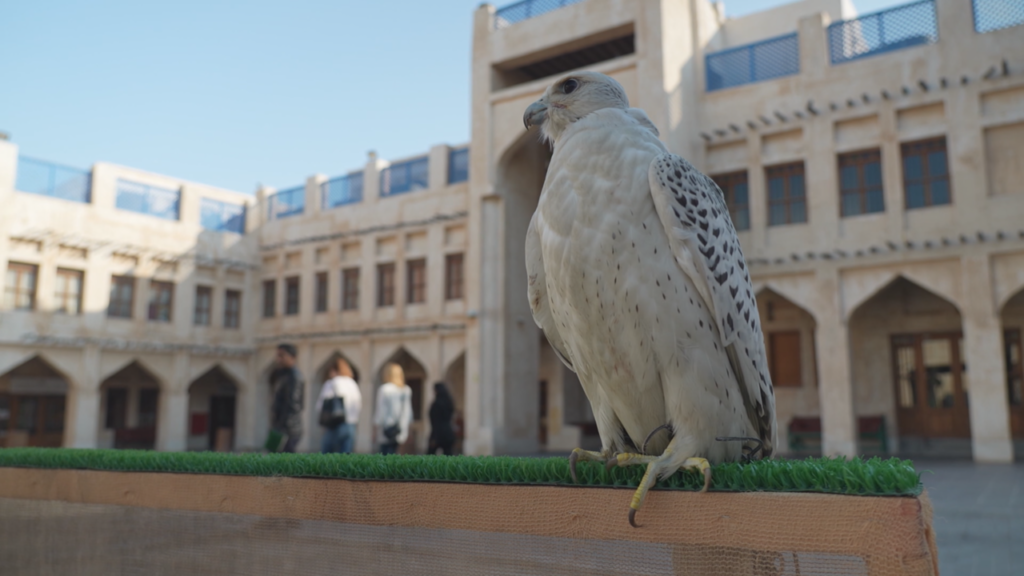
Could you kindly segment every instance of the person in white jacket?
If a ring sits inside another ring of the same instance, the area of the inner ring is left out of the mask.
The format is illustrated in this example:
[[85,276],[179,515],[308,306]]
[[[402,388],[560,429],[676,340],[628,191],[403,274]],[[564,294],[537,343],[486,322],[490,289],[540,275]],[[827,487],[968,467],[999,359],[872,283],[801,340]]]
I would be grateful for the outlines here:
[[383,373],[385,382],[378,388],[374,423],[377,428],[377,437],[380,442],[380,453],[385,454],[396,454],[399,446],[407,440],[412,416],[411,389],[405,384],[404,373],[401,367],[394,363],[390,363],[385,366]]
[[358,385],[355,381],[351,367],[344,358],[336,358],[328,372],[328,378],[323,385],[315,407],[317,416],[321,412],[324,402],[330,398],[339,397],[343,399],[345,411],[345,422],[333,428],[325,428],[322,440],[321,449],[322,453],[352,453],[355,441],[356,427],[361,409],[361,395]]

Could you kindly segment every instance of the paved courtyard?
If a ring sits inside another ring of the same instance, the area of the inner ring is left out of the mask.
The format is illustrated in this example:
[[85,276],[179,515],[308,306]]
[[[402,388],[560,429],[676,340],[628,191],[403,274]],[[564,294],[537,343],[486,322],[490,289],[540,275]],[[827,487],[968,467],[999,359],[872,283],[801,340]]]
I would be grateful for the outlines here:
[[934,524],[939,552],[941,573],[945,576],[1013,576],[1024,574],[1024,462],[1011,465],[977,464],[967,461],[915,460],[915,465],[930,496],[935,510]]

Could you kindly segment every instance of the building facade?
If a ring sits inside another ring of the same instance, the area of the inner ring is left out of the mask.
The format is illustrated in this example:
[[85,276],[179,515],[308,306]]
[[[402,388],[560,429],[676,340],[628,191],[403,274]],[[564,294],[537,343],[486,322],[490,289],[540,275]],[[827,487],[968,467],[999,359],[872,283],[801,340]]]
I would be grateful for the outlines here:
[[[472,71],[472,130],[469,148],[438,146],[422,157],[388,163],[372,155],[364,168],[338,178],[310,177],[304,186],[247,197],[100,164],[91,173],[93,195],[85,205],[24,193],[15,147],[0,142],[0,202],[15,209],[0,212],[0,264],[6,264],[8,293],[0,318],[0,388],[20,404],[30,390],[65,390],[64,445],[130,445],[147,425],[158,449],[215,447],[219,429],[229,428],[234,448],[254,447],[267,429],[266,373],[277,341],[295,341],[308,385],[306,450],[319,445],[312,404],[329,358],[344,355],[358,371],[367,410],[359,425],[358,450],[372,450],[369,400],[387,361],[402,363],[413,386],[416,422],[408,450],[424,449],[433,381],[448,381],[458,404],[463,452],[476,454],[559,451],[596,442],[591,414],[574,375],[561,366],[533,322],[525,296],[524,239],[551,153],[521,122],[523,110],[558,76],[583,68],[607,73],[623,83],[633,106],[645,109],[670,148],[716,179],[727,198],[754,280],[776,392],[781,448],[820,450],[827,454],[890,452],[972,456],[979,461],[1009,461],[1024,448],[1024,373],[1021,356],[1024,304],[1024,10],[996,0],[926,0],[859,17],[844,0],[805,0],[733,20],[707,0],[582,0],[560,3],[529,0],[499,9],[484,4],[475,12]],[[122,182],[181,191],[179,221],[126,213]],[[205,196],[247,207],[243,234],[201,228]],[[196,324],[208,299],[210,319],[223,316],[228,289],[240,293],[240,329]],[[77,271],[84,271],[80,317],[60,315]],[[40,423],[59,419],[57,405],[40,395],[27,403]]]

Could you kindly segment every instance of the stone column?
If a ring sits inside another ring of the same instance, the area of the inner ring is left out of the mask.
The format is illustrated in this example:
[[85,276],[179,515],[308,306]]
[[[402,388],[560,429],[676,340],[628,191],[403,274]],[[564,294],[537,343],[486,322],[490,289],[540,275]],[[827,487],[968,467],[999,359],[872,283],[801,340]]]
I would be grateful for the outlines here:
[[1013,462],[1013,454],[1006,389],[1006,373],[1002,349],[1002,329],[998,306],[993,296],[988,258],[983,254],[966,255],[962,261],[962,271],[964,299],[962,306],[965,363],[967,367],[963,382],[969,394],[969,402],[973,457],[976,462]]
[[360,381],[358,382],[361,395],[362,404],[357,429],[355,451],[362,453],[371,453],[375,451],[374,440],[373,419],[375,404],[375,393],[374,384],[375,376],[371,350],[371,342],[369,338],[364,338],[359,342],[358,355],[352,359],[360,369]]
[[184,451],[187,447],[188,427],[188,391],[189,355],[185,352],[176,352],[174,359],[174,368],[171,377],[162,384],[158,406],[158,411],[156,437],[156,449],[160,451]]
[[100,372],[100,350],[96,345],[85,346],[83,353],[83,372],[71,381],[67,397],[67,412],[63,445],[72,448],[96,448],[98,444],[99,419],[101,415]]
[[820,305],[816,311],[817,320],[815,342],[818,353],[818,364],[820,388],[819,392],[822,424],[822,451],[825,456],[854,456],[857,452],[857,436],[850,357],[849,329],[840,304],[840,280],[836,269],[819,269],[816,283]]

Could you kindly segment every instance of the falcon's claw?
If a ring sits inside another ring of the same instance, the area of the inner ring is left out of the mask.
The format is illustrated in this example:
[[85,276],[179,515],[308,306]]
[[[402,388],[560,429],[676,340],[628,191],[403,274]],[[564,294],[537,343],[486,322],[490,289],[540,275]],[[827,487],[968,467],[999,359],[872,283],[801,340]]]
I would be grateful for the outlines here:
[[635,523],[635,518],[637,510],[638,509],[632,508],[629,511],[628,519],[631,526],[635,528],[641,527]]
[[577,462],[580,460],[587,461],[604,461],[606,457],[604,453],[595,452],[581,449],[582,448],[575,448],[569,456],[569,463],[570,473],[574,483],[578,483],[578,479],[576,471]]
[[610,470],[618,465],[618,460],[617,456],[613,455],[608,458],[605,462],[605,466],[606,470],[610,471]]

